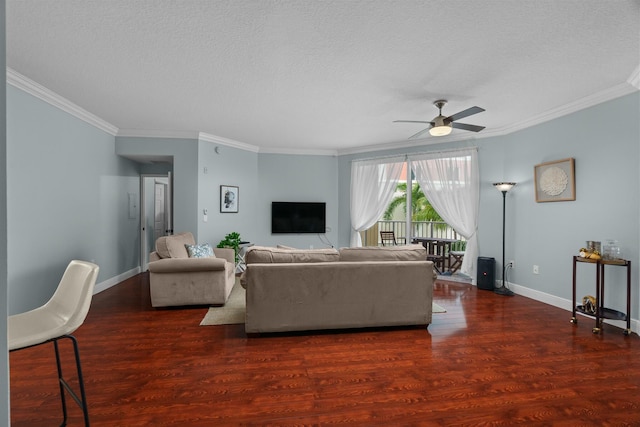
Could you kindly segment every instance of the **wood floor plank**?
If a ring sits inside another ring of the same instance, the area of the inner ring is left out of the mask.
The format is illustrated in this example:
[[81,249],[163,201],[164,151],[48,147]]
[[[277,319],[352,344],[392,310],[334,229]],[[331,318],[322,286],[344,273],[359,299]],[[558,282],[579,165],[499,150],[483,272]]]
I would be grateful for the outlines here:
[[[434,285],[434,300],[448,311],[434,316],[430,327],[301,332],[247,337],[242,325],[199,326],[207,307],[155,309],[150,306],[148,274],[141,274],[95,296],[88,317],[76,334],[80,347],[93,426],[203,426],[268,425],[289,426],[340,424],[344,425],[487,426],[536,425],[553,426],[599,425],[640,426],[640,340],[637,335],[624,336],[621,330],[606,324],[601,335],[592,334],[593,319],[580,317],[577,325],[569,323],[571,313],[520,296],[505,297],[462,283],[439,281]],[[11,415],[12,426],[55,426],[61,416],[52,345],[10,353]],[[72,405],[69,426],[82,425],[81,412]],[[65,360],[72,360],[68,349],[64,349]]]

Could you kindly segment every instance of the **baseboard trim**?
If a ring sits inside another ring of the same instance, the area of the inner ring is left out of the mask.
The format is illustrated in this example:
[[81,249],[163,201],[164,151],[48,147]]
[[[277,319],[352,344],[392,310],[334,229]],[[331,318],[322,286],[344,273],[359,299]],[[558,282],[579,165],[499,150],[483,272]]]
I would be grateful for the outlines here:
[[125,280],[130,278],[140,273],[141,271],[140,266],[130,270],[119,275],[99,283],[95,285],[94,290],[94,295],[106,290],[120,283]]
[[[520,285],[508,282],[507,283],[509,288],[518,295],[530,298],[537,301],[557,307],[570,312],[572,311],[572,301],[567,299],[536,290]],[[617,320],[605,319],[604,322],[622,329],[626,329],[626,322]],[[632,318],[630,326],[632,331],[638,334],[640,330],[640,320]],[[585,321],[593,321],[595,326],[594,318],[577,313],[584,317]],[[566,319],[570,321],[570,316]]]

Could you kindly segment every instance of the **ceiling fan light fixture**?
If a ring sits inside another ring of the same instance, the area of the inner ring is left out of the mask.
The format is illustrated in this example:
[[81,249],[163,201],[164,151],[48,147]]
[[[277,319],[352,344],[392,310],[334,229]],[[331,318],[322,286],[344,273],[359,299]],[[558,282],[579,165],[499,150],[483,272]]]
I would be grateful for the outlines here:
[[452,131],[452,127],[449,125],[442,125],[440,126],[436,126],[432,127],[429,131],[430,135],[435,136],[444,136],[449,135]]
[[448,135],[452,132],[452,128],[451,123],[445,122],[445,118],[441,115],[437,116],[439,117],[434,118],[433,123],[433,127],[429,131],[430,135],[435,136],[444,136]]
[[476,106],[467,109],[447,117],[442,115],[442,108],[448,101],[440,99],[434,102],[434,105],[439,109],[439,115],[431,121],[401,120],[395,120],[394,123],[416,123],[429,124],[430,126],[409,137],[409,139],[414,139],[422,136],[428,131],[431,136],[445,136],[451,134],[453,128],[469,131],[478,132],[486,128],[483,126],[479,126],[456,122],[459,119],[485,111],[484,109]]

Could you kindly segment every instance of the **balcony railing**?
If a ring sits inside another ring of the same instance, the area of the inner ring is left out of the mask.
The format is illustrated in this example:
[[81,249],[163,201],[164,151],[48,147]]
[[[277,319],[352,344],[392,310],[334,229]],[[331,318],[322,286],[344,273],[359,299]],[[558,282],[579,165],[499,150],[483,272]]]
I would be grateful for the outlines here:
[[460,240],[465,240],[454,229],[444,222],[428,221],[415,221],[411,223],[411,233],[407,233],[405,221],[389,220],[382,220],[377,222],[374,226],[362,233],[363,246],[377,246],[381,244],[380,239],[380,231],[394,231],[396,238],[406,238],[407,243],[410,243],[410,237],[433,237]]

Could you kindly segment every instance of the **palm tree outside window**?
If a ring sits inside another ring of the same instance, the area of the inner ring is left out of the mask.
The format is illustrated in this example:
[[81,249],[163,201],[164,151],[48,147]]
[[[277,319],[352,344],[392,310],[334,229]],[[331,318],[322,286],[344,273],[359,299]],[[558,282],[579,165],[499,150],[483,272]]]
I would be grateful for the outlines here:
[[[430,203],[420,188],[419,184],[415,183],[412,186],[411,209],[411,217],[412,221],[429,221],[442,222],[443,220]],[[393,198],[383,216],[384,220],[392,220],[394,212],[401,208],[402,212],[406,214],[407,204],[407,182],[398,184],[396,191],[399,195]]]
[[[379,231],[394,231],[396,236],[406,239],[406,243],[410,243],[410,237],[439,237],[456,238],[460,237],[443,219],[428,200],[418,183],[413,181],[414,177],[412,172],[409,178],[411,183],[411,195],[407,198],[407,182],[399,182],[393,197],[379,221],[362,235],[366,245],[375,246],[380,245],[379,238]],[[410,211],[411,229],[409,234],[406,229],[407,205],[407,200],[410,200]],[[407,176],[406,171],[409,166],[406,162],[403,167],[402,177]]]
[[[476,146],[448,151],[439,151],[407,155],[402,159],[394,157],[353,161],[352,166],[351,209],[353,233],[358,241],[370,246],[379,246],[379,231],[393,231],[397,237],[406,238],[409,243],[413,237],[433,237],[460,240],[460,250],[466,250],[460,272],[473,276],[475,272],[474,260],[478,253],[477,226],[480,187]],[[381,180],[375,175],[357,175],[359,163],[372,163],[386,167],[395,166],[393,180]],[[378,196],[374,205],[363,197]],[[384,201],[380,196],[384,193]]]

